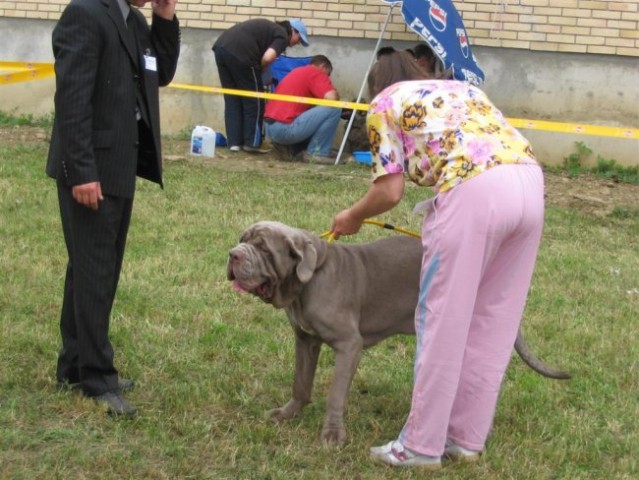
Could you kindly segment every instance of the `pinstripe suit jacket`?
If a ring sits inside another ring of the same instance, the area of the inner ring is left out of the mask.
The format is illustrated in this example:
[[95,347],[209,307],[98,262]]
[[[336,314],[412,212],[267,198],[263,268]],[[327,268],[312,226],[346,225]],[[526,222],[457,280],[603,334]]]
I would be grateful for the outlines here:
[[[162,185],[162,174],[159,111],[159,86],[168,85],[175,73],[179,52],[179,26],[177,17],[170,21],[154,15],[150,29],[143,15],[136,8],[130,8],[135,22],[138,46],[133,43],[117,0],[72,0],[63,13],[53,32],[52,38],[56,75],[55,116],[46,170],[47,174],[70,187],[76,185],[100,181],[103,194],[129,198],[134,196],[136,174]],[[135,113],[136,103],[136,82],[140,83],[148,110],[150,135],[139,136]],[[143,61],[143,56],[156,58],[154,69],[153,60]]]

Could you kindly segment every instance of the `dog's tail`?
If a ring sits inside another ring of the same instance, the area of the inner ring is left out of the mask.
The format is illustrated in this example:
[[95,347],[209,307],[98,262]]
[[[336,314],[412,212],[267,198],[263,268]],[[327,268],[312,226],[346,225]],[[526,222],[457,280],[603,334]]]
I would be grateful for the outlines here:
[[529,348],[520,331],[519,330],[515,343],[515,349],[521,358],[531,369],[545,377],[559,380],[570,379],[571,377],[570,373],[550,367],[538,358]]

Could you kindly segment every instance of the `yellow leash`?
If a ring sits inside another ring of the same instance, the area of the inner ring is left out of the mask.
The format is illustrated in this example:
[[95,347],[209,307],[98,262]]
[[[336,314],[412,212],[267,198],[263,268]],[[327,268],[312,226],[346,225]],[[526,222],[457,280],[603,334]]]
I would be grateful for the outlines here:
[[[387,229],[396,231],[404,234],[418,238],[422,238],[419,233],[399,227],[373,219],[367,219],[363,221],[364,224],[368,224],[375,225]],[[328,243],[332,243],[335,239],[333,233],[329,231],[325,231],[319,236],[322,238],[326,238]]]
[[325,232],[321,233],[320,238],[326,238],[328,243],[332,243],[335,239],[334,235],[332,232],[328,231],[323,231]]

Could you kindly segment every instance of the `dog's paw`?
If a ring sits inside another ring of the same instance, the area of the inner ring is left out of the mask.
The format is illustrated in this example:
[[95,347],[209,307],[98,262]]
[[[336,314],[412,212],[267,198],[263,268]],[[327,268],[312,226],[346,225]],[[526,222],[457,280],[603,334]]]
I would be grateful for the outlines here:
[[282,422],[291,419],[295,417],[295,415],[289,412],[283,407],[270,410],[267,414],[270,419],[276,422]]
[[301,402],[291,399],[287,404],[282,407],[273,409],[268,412],[268,416],[273,420],[277,422],[285,421],[293,418],[299,415],[301,412],[303,405]]
[[331,426],[329,427],[324,427],[321,435],[321,439],[324,445],[332,447],[340,447],[345,443],[346,439],[346,431],[344,427]]

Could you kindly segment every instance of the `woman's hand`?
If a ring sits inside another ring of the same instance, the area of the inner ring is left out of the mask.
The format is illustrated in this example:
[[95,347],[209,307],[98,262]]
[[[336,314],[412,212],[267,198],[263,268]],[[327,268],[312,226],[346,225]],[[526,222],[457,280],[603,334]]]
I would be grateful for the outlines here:
[[341,235],[351,235],[357,233],[360,229],[363,223],[364,218],[357,218],[353,213],[351,209],[346,209],[334,216],[331,232],[336,241]]
[[387,174],[376,179],[369,189],[367,193],[350,208],[342,211],[334,217],[333,224],[331,228],[331,232],[334,238],[338,239],[340,235],[350,235],[358,232],[365,219],[384,213],[398,204],[403,195],[404,189],[404,180],[402,174]]

